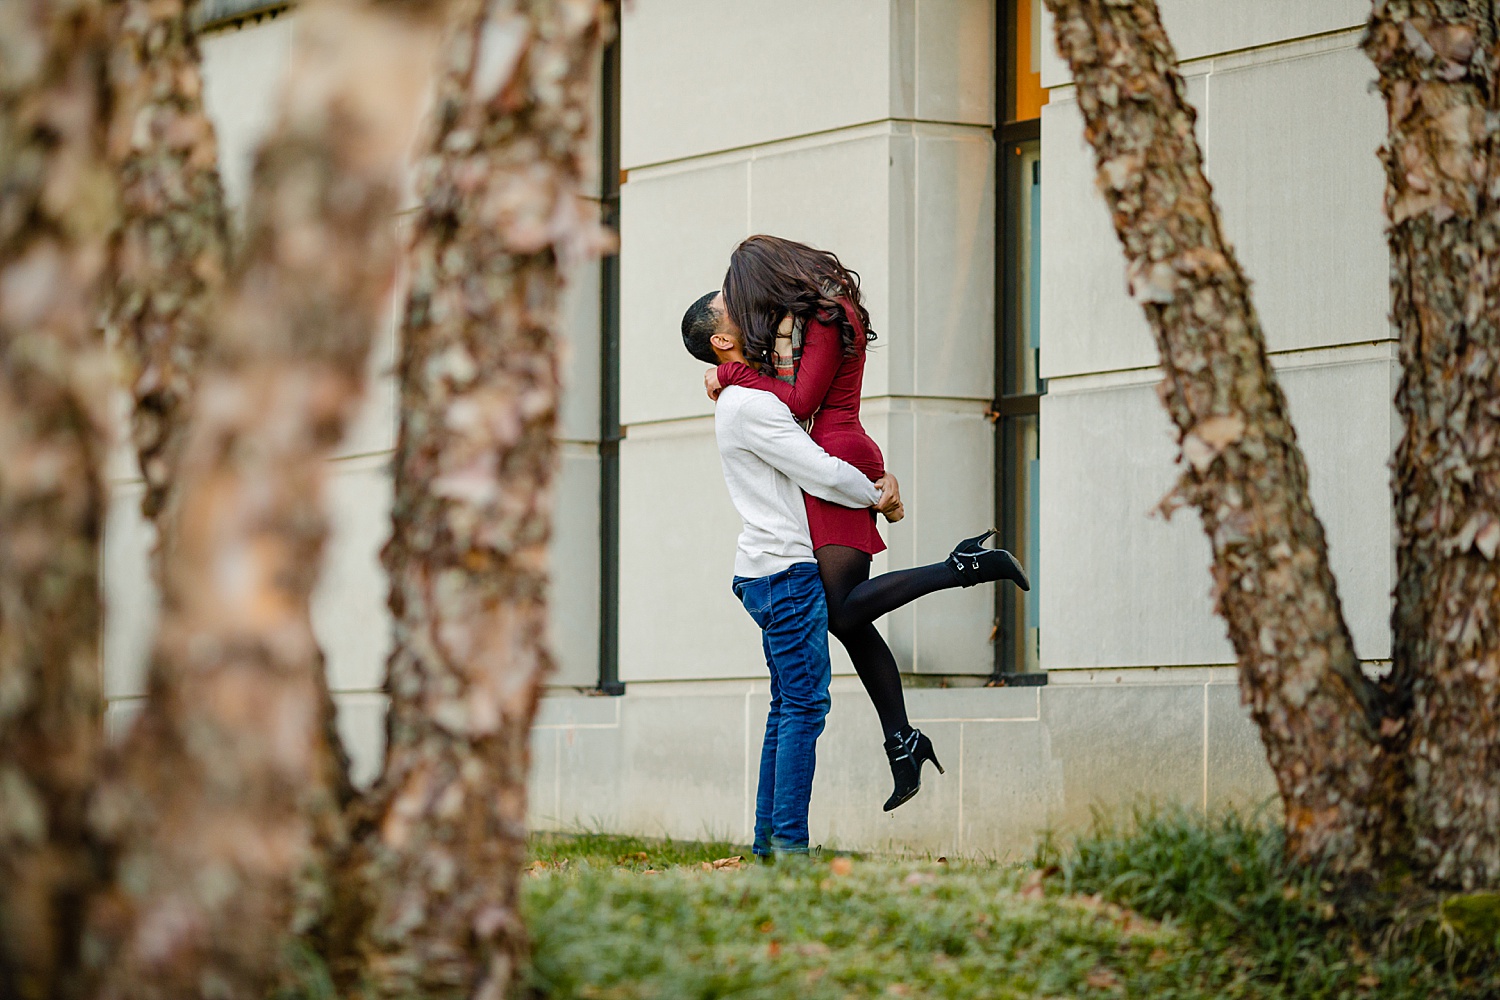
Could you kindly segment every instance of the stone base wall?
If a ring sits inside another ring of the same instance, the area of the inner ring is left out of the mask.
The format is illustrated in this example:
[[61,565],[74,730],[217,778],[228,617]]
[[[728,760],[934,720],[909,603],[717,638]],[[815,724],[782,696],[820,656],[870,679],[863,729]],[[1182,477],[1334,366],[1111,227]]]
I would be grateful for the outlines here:
[[[931,737],[947,774],[926,769],[920,795],[890,814],[880,811],[891,785],[876,716],[857,680],[836,677],[827,729],[820,740],[811,814],[812,841],[828,848],[1022,860],[1044,830],[1066,832],[1086,828],[1095,810],[1120,811],[1144,803],[1253,808],[1275,798],[1275,789],[1258,734],[1241,705],[1232,668],[1063,673],[1041,688],[917,688],[906,691],[911,721]],[[751,838],[757,763],[769,692],[764,680],[631,685],[625,697],[611,698],[558,694],[545,699],[533,737],[531,824],[537,830],[583,830],[690,839],[723,838],[747,844]]]

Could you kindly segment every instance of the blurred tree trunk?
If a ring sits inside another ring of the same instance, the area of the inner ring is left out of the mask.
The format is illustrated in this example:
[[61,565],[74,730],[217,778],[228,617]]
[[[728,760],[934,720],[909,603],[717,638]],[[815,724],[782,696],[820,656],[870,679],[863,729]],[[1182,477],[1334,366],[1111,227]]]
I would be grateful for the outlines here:
[[1348,876],[1373,872],[1400,780],[1381,756],[1379,693],[1360,671],[1328,562],[1324,533],[1309,500],[1306,466],[1267,356],[1263,334],[1242,272],[1222,234],[1193,129],[1195,118],[1153,0],[1045,0],[1055,19],[1057,46],[1074,71],[1087,139],[1096,154],[1097,180],[1126,255],[1129,285],[1155,333],[1164,378],[1158,392],[1177,428],[1185,470],[1165,508],[1188,502],[1198,509],[1213,552],[1214,593],[1239,661],[1242,694],[1258,724],[1285,808],[1290,855],[1301,861],[1325,861]]
[[1393,313],[1403,371],[1396,402],[1406,428],[1393,462],[1398,545],[1393,667],[1390,684],[1395,742],[1406,751],[1410,784],[1405,805],[1417,867],[1437,883],[1469,888],[1500,885],[1500,564],[1500,313],[1500,36],[1500,6],[1493,2],[1443,3],[1432,0],[1387,0],[1375,4],[1365,40],[1388,109],[1389,135],[1382,155],[1386,168]]
[[121,185],[121,228],[115,239],[107,329],[127,360],[134,402],[130,428],[145,485],[141,511],[157,525],[157,561],[165,538],[163,520],[182,444],[199,364],[208,336],[210,316],[228,266],[228,222],[218,170],[214,129],[203,109],[200,61],[186,0],[118,0],[112,6],[114,43],[108,68],[113,104],[109,151]]
[[115,892],[98,901],[90,950],[103,957],[103,997],[137,1000],[208,997],[261,1000],[275,971],[294,905],[294,884],[316,857],[314,817],[331,815],[329,761],[319,693],[321,664],[307,608],[327,529],[323,506],[326,463],[360,401],[368,352],[390,285],[395,251],[392,224],[401,174],[431,70],[437,3],[324,0],[301,11],[281,117],[258,157],[243,249],[217,308],[194,397],[194,413],[179,455],[172,545],[162,566],[162,612],[152,670],[175,683],[155,686],[94,812],[121,851]]
[[102,696],[99,674],[99,543],[107,501],[102,471],[107,449],[109,371],[95,314],[115,207],[114,182],[104,163],[106,100],[104,64],[108,38],[99,0],[0,2],[0,887],[0,995],[24,999],[78,996],[78,942],[84,901],[94,882],[98,858],[84,817],[102,737]]
[[[172,541],[172,516],[178,468],[214,308],[222,291],[231,253],[229,220],[220,179],[214,128],[203,107],[201,59],[191,22],[191,5],[183,0],[116,0],[111,9],[113,46],[109,66],[112,107],[109,154],[120,178],[122,219],[112,247],[112,278],[106,328],[127,365],[133,398],[130,427],[144,484],[141,513],[154,524],[153,574],[160,583],[162,560]],[[325,740],[331,759],[324,765],[338,801],[319,826],[331,850],[341,839],[341,829],[328,829],[353,796],[347,755],[336,728],[336,713],[325,670],[317,671]],[[147,684],[152,697],[170,700],[179,678],[171,672],[172,661],[153,658]]]
[[526,947],[516,894],[524,850],[529,732],[549,658],[545,645],[546,546],[550,535],[558,389],[556,334],[563,265],[602,248],[602,230],[580,196],[597,56],[608,8],[594,0],[487,0],[467,4],[468,18],[452,43],[439,96],[438,130],[421,172],[422,210],[416,221],[411,290],[402,331],[400,432],[395,463],[394,534],[384,553],[397,632],[386,684],[391,700],[385,769],[370,797],[352,863],[344,918],[347,953],[339,961],[339,977],[368,997],[503,998]]

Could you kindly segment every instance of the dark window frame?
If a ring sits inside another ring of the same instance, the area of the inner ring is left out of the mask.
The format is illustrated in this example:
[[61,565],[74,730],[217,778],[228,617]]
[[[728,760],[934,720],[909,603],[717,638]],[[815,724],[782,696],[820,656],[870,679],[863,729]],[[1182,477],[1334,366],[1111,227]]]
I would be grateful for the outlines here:
[[[995,397],[989,415],[995,426],[994,450],[995,514],[1000,543],[1023,557],[1026,550],[1025,511],[1007,481],[1016,457],[1010,453],[1013,421],[1039,419],[1041,397],[1046,391],[1045,382],[1038,379],[1035,393],[1006,393],[1006,388],[1019,382],[1012,368],[1016,352],[1009,349],[1011,338],[1022,336],[1013,302],[1026,292],[1018,287],[1019,268],[1014,252],[1014,234],[1020,226],[1013,212],[1011,189],[1016,180],[1016,149],[1023,143],[1040,142],[1040,118],[1013,122],[1015,99],[1012,63],[1013,29],[1016,5],[1029,0],[997,0],[995,7],[995,200],[995,331]],[[1045,683],[1045,675],[1025,673],[1024,628],[1018,633],[1011,626],[1020,616],[1024,595],[1011,585],[995,588],[992,684]]]

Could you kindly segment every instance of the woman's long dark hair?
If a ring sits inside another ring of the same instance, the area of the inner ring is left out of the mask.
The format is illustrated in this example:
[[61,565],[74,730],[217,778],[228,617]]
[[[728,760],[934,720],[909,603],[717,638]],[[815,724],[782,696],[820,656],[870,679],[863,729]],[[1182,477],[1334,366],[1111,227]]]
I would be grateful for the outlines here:
[[729,315],[744,334],[746,358],[762,366],[770,365],[778,326],[787,313],[806,321],[814,320],[839,327],[846,355],[856,354],[861,342],[859,331],[838,300],[846,299],[857,314],[865,342],[877,339],[863,302],[857,273],[845,267],[834,253],[770,235],[753,235],[742,242],[733,253],[722,290]]

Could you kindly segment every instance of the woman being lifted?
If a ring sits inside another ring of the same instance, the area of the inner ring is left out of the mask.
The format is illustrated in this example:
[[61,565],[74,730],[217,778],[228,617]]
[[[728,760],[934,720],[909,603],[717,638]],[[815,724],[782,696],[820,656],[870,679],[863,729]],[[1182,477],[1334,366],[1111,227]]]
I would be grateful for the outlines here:
[[[810,437],[828,453],[847,462],[874,480],[884,473],[882,452],[860,422],[860,403],[867,344],[876,339],[861,294],[858,275],[841,264],[836,254],[773,236],[757,235],[744,240],[733,253],[723,287],[725,310],[744,335],[746,356],[762,371],[734,362],[707,371],[704,385],[713,399],[724,385],[737,385],[771,392],[785,402],[798,422],[811,420]],[[943,562],[870,577],[871,558],[886,548],[871,509],[851,509],[804,494],[812,543],[826,595],[830,630],[845,648],[879,716],[895,787],[883,808],[890,812],[920,790],[922,764],[927,760],[943,771],[928,737],[908,724],[900,674],[893,656],[873,622],[884,614],[935,591],[1007,579],[1029,591],[1027,575],[1009,552],[983,547],[992,530],[960,542]]]

